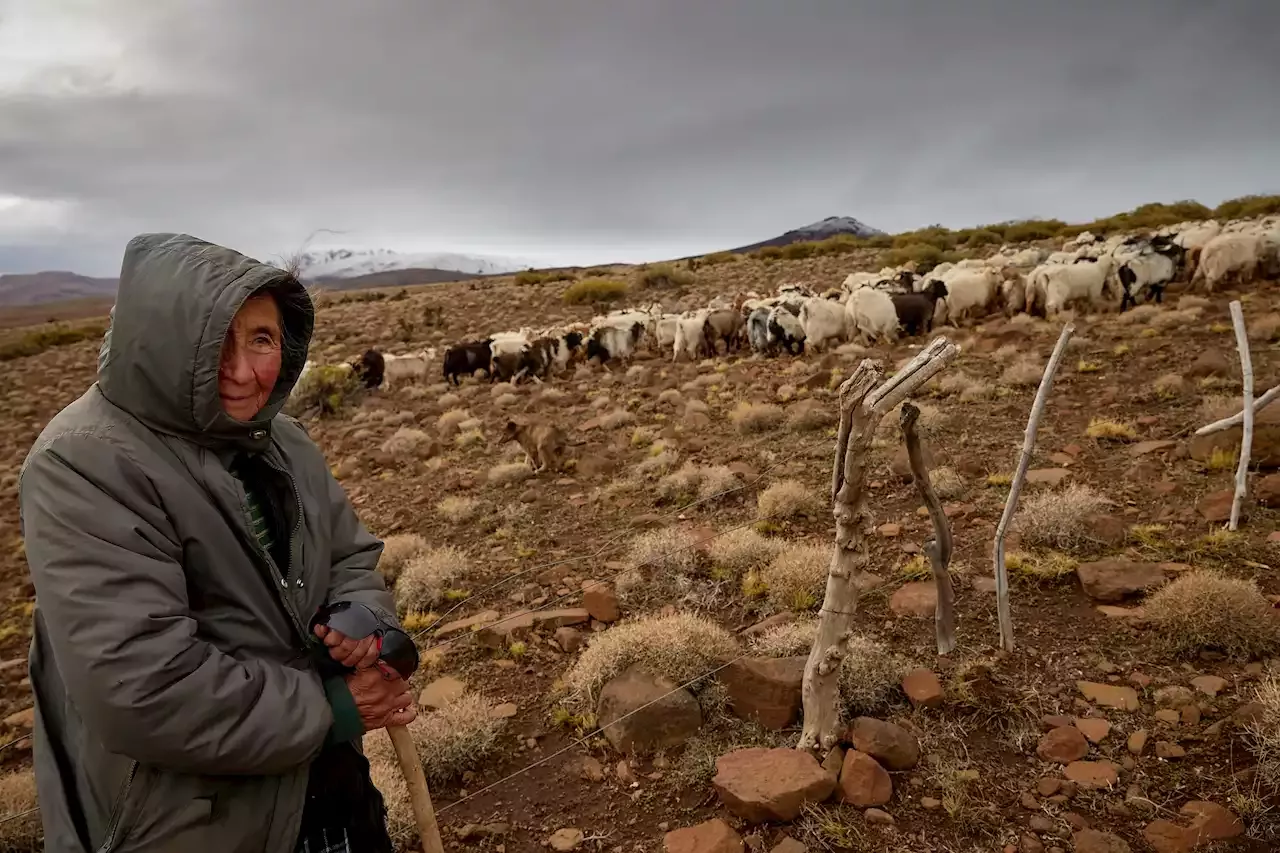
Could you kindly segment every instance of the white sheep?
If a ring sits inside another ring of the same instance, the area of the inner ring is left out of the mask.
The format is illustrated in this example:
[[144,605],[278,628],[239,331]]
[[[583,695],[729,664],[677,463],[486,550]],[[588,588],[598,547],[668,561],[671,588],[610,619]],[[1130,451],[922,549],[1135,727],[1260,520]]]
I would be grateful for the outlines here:
[[957,266],[943,281],[947,288],[946,304],[948,321],[955,326],[972,312],[980,316],[985,316],[995,300],[1001,279],[998,271],[989,267],[964,269]]
[[430,362],[434,359],[436,352],[435,348],[414,353],[402,354],[384,354],[384,370],[382,386],[384,390],[390,390],[402,381],[414,381],[419,382],[426,381],[429,374]]
[[1257,232],[1229,231],[1222,233],[1208,241],[1202,250],[1197,268],[1192,280],[1192,285],[1203,282],[1208,293],[1214,291],[1219,284],[1233,276],[1242,284],[1252,279],[1262,257],[1262,238]]
[[828,298],[814,297],[805,300],[802,304],[798,318],[804,330],[807,343],[819,350],[824,349],[828,341],[834,340],[843,343],[848,337],[845,306]]
[[706,337],[704,331],[706,320],[709,310],[704,309],[682,315],[677,319],[674,337],[672,363],[676,362],[682,354],[686,354],[691,360],[696,361],[706,349]]
[[1042,298],[1046,315],[1053,316],[1061,312],[1072,302],[1098,303],[1103,302],[1107,281],[1113,269],[1114,259],[1109,255],[1105,255],[1094,262],[1055,265],[1047,264],[1037,267],[1027,279],[1027,299],[1030,304],[1034,298]]
[[897,312],[889,294],[871,287],[860,287],[851,294],[845,305],[847,327],[851,334],[857,334],[868,346],[882,336],[890,342],[896,341],[898,333],[898,323]]

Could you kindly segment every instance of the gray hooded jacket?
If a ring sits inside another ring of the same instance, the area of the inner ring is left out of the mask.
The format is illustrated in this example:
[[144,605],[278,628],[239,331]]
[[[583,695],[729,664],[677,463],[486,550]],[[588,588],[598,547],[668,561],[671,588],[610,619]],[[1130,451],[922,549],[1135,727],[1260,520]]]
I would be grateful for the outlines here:
[[[180,851],[187,853],[291,850],[299,830],[309,766],[327,740],[359,736],[359,717],[340,677],[322,681],[309,654],[307,623],[322,602],[352,598],[390,614],[394,604],[375,568],[383,545],[363,527],[319,450],[295,421],[278,414],[302,369],[315,315],[303,288],[280,270],[186,235],[148,234],[133,238],[126,250],[110,337],[103,345],[98,382],[51,420],[27,456],[20,482],[22,526],[37,599],[29,667],[35,699],[35,770],[47,852]],[[217,389],[222,341],[236,311],[250,294],[265,286],[278,294],[290,346],[269,404],[254,423],[238,422],[223,413]],[[274,477],[289,535],[289,565],[280,567],[258,544],[249,524],[243,487],[226,469],[234,453],[256,451]]]

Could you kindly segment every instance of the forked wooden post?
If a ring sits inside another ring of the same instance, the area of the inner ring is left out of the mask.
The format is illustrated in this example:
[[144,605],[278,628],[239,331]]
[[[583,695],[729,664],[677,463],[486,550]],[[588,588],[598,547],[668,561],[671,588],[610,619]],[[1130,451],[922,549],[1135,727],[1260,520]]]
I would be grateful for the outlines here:
[[1242,411],[1243,423],[1241,448],[1235,478],[1235,488],[1230,515],[1228,529],[1235,532],[1238,528],[1240,514],[1248,489],[1247,475],[1251,457],[1255,413],[1253,395],[1254,381],[1250,349],[1240,300],[1234,300],[1228,305],[1233,324],[1242,371]]
[[878,424],[885,414],[939,372],[958,354],[958,348],[944,338],[937,338],[879,389],[871,390],[883,374],[879,363],[868,359],[840,386],[840,419],[832,478],[833,513],[836,523],[836,544],[830,565],[818,632],[806,665],[802,690],[804,725],[797,749],[829,751],[838,742],[840,717],[838,683],[841,664],[846,656],[857,604],[856,575],[870,561],[866,541],[873,520],[865,505],[865,488],[867,453]]
[[[1206,425],[1196,430],[1194,435],[1199,436],[1210,434],[1231,428],[1242,423],[1244,418],[1243,410],[1234,415]],[[1252,408],[1254,416],[1280,397],[1280,384],[1270,389],[1255,399]]]
[[1047,364],[1030,413],[1018,465],[995,536],[993,555],[1000,639],[1001,647],[1006,651],[1012,651],[1014,646],[1007,569],[1005,563],[1004,542],[1031,459],[1039,423],[1061,359],[1065,352],[1067,343],[1074,331],[1074,326],[1067,324],[1063,329]]
[[925,462],[920,438],[915,427],[920,409],[906,401],[901,408],[900,424],[914,481],[923,503],[929,512],[935,535],[923,547],[929,559],[937,591],[937,602],[935,610],[935,630],[938,655],[946,655],[954,650],[956,643],[955,632],[954,591],[949,569],[953,548],[951,529],[940,501],[931,483],[929,471]]

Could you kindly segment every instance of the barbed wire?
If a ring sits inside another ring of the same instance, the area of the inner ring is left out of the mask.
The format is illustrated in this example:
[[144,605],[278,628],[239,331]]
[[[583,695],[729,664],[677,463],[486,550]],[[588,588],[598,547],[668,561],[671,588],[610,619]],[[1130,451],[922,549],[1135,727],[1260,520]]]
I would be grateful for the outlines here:
[[[632,531],[625,531],[613,536],[594,552],[566,557],[533,566],[504,577],[490,584],[471,596],[455,604],[428,626],[412,634],[415,640],[440,626],[446,619],[468,604],[472,604],[494,590],[522,577],[562,565],[589,560],[596,560],[617,547]],[[752,488],[762,481],[771,471],[830,441],[826,437],[803,445],[796,450],[772,462],[751,480],[726,490],[705,496],[658,516],[658,520],[664,520],[679,516],[692,509],[734,493]],[[765,520],[757,517],[756,521]]]
[[37,806],[24,811],[0,817],[0,825],[29,816],[40,811],[39,807]]

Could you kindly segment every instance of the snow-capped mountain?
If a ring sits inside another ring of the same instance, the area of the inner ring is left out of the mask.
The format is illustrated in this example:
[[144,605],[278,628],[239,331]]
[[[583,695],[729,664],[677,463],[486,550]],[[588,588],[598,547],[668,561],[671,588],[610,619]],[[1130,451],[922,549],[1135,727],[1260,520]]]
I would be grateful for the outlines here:
[[530,264],[519,259],[475,256],[449,253],[408,253],[385,249],[356,249],[334,248],[313,250],[302,255],[300,273],[303,278],[311,280],[353,278],[383,272],[412,269],[430,269],[454,271],[471,275],[486,275],[508,273],[528,268]]
[[832,216],[805,226],[788,231],[778,236],[745,246],[729,250],[738,253],[752,252],[768,246],[785,246],[797,242],[818,241],[842,234],[858,237],[868,237],[885,233],[868,225],[855,218],[846,216]]

